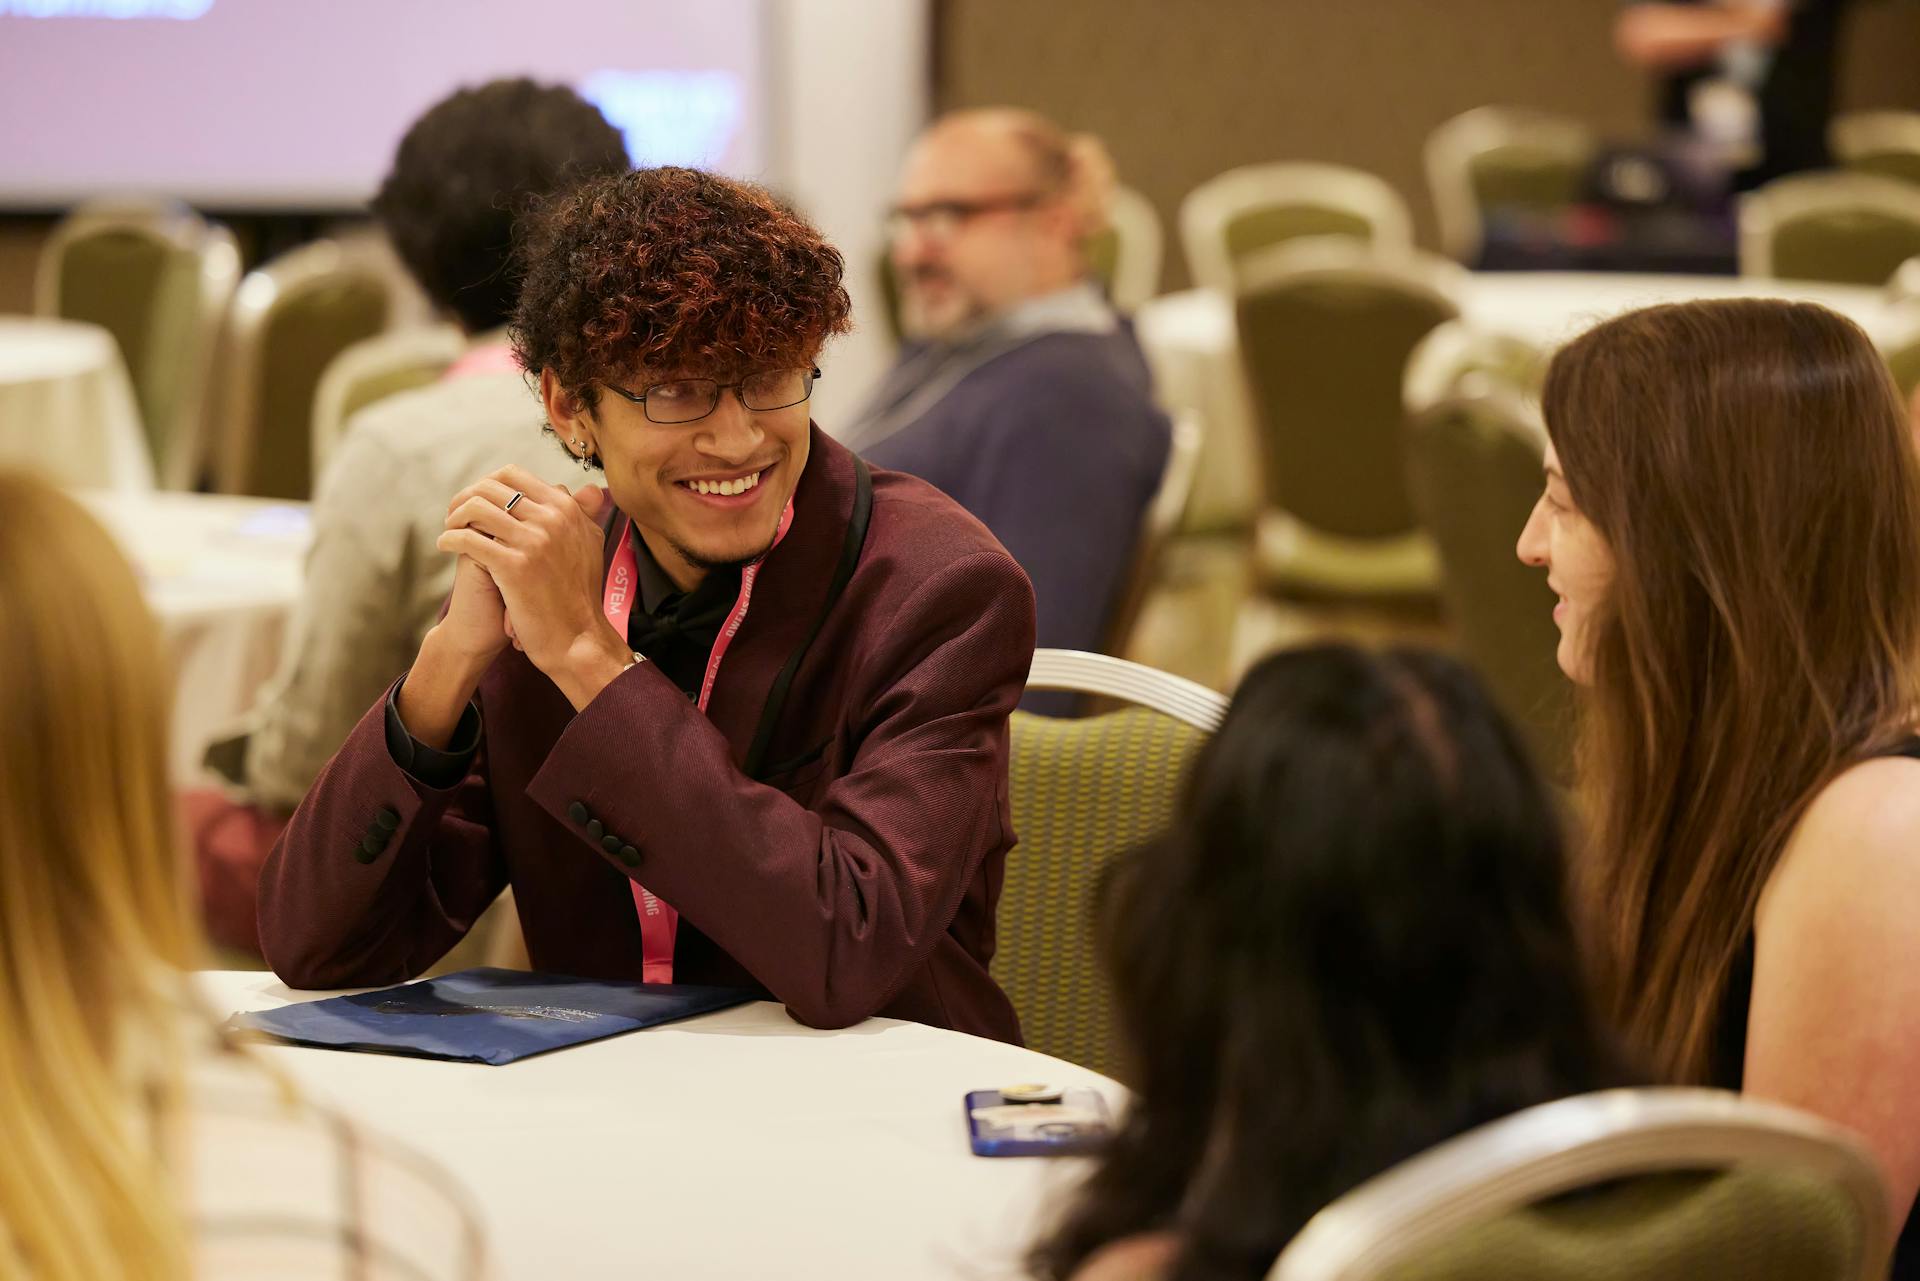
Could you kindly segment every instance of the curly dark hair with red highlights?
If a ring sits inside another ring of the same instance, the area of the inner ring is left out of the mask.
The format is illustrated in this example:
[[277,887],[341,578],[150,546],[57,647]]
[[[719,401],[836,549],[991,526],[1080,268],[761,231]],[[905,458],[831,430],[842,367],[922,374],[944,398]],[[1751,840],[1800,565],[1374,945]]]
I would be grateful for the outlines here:
[[623,379],[640,370],[732,377],[744,371],[809,366],[829,338],[849,329],[850,299],[842,283],[843,257],[810,224],[760,187],[681,167],[659,167],[591,180],[549,201],[527,229],[522,252],[522,287],[512,333],[515,354],[529,372],[551,369],[563,388],[590,408],[597,403],[597,379]]

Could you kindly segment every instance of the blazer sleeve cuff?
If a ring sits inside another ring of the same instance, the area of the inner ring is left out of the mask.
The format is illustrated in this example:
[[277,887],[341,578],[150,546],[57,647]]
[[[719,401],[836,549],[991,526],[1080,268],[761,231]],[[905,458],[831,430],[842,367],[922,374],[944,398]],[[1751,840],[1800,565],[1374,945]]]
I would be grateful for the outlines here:
[[464,710],[447,749],[433,748],[412,737],[401,718],[397,706],[397,692],[406,679],[404,675],[389,688],[385,702],[385,740],[390,757],[399,768],[415,781],[429,788],[444,790],[456,786],[470,771],[480,743],[482,728],[479,710],[471,700]]

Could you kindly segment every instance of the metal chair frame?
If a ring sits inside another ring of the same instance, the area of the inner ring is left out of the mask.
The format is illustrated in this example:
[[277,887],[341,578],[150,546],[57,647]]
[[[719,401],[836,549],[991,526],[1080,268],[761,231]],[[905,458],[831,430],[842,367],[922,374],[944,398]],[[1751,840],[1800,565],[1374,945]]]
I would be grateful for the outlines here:
[[1472,180],[1472,162],[1480,155],[1503,146],[1526,145],[1549,151],[1591,155],[1596,141],[1588,127],[1572,118],[1529,108],[1489,105],[1469,110],[1440,124],[1429,134],[1423,146],[1423,163],[1438,222],[1442,249],[1458,262],[1472,262],[1479,254],[1483,233],[1482,213]]
[[34,308],[37,315],[58,316],[62,270],[68,250],[78,241],[101,234],[132,233],[160,243],[170,251],[191,254],[199,263],[196,315],[192,337],[193,362],[183,378],[174,421],[163,430],[165,456],[153,459],[160,488],[182,491],[193,488],[211,436],[212,389],[221,332],[240,277],[240,255],[233,233],[222,225],[207,222],[185,206],[166,201],[131,197],[113,197],[82,203],[54,227],[42,251],[35,274]]
[[1226,229],[1237,216],[1256,210],[1292,206],[1324,207],[1348,212],[1370,223],[1373,247],[1387,252],[1412,248],[1411,219],[1404,201],[1388,183],[1371,173],[1346,166],[1314,162],[1277,162],[1232,168],[1195,188],[1182,201],[1179,213],[1180,228],[1191,273],[1197,285],[1232,291],[1248,263],[1266,249],[1236,261],[1227,251]]
[[1226,696],[1190,680],[1155,668],[1107,655],[1064,649],[1040,648],[1035,651],[1026,687],[1030,690],[1068,691],[1124,700],[1168,716],[1209,734],[1216,731],[1224,718],[1229,703]]
[[1877,1166],[1855,1138],[1837,1126],[1790,1108],[1719,1090],[1682,1088],[1606,1090],[1535,1106],[1451,1139],[1369,1180],[1320,1211],[1279,1255],[1268,1281],[1366,1281],[1477,1222],[1582,1187],[1632,1175],[1728,1167],[1747,1162],[1790,1163],[1833,1180],[1847,1192],[1860,1216],[1866,1242],[1858,1281],[1882,1276],[1892,1239],[1891,1215]]
[[1879,214],[1920,225],[1920,188],[1899,180],[1878,175],[1837,171],[1823,171],[1789,175],[1741,196],[1738,211],[1739,261],[1741,276],[1775,278],[1773,242],[1783,224],[1812,215],[1855,210]]

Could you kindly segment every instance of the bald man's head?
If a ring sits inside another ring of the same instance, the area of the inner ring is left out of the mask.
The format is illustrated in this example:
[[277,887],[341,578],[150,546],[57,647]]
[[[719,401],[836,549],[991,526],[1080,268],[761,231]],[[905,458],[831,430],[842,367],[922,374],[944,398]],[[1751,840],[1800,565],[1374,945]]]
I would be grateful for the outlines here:
[[1062,289],[1085,275],[1084,238],[1091,228],[1087,178],[1110,178],[1110,169],[1096,175],[1087,146],[1037,114],[1008,107],[955,112],[934,122],[913,145],[903,166],[893,221],[892,255],[901,291],[903,322],[910,336],[952,338],[1024,300]]

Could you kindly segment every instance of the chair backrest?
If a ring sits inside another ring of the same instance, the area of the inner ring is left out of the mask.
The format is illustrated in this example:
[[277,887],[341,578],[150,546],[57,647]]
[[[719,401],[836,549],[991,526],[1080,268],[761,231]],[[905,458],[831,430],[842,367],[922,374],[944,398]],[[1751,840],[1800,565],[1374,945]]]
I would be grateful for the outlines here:
[[1149,592],[1158,575],[1166,546],[1184,523],[1198,477],[1203,438],[1198,415],[1185,412],[1172,418],[1169,450],[1158,489],[1143,516],[1134,551],[1133,562],[1108,627],[1108,651],[1120,656],[1127,652],[1128,642]]
[[1016,1007],[1028,1047],[1111,1074],[1121,1063],[1111,1002],[1095,956],[1092,932],[1095,889],[1114,859],[1166,829],[1188,763],[1225,714],[1226,698],[1182,678],[1109,656],[1043,649],[1034,654],[1029,690],[1069,690],[1121,700],[1131,705],[1082,719],[1053,719],[1016,710],[1011,719],[1011,800],[1017,843],[1008,856],[998,911],[998,943],[991,970]]
[[192,488],[204,457],[209,392],[218,337],[239,276],[239,255],[232,233],[173,202],[111,199],[82,204],[55,226],[39,259],[35,285],[35,308],[40,314],[96,322],[112,332],[129,370],[159,482],[164,489]]
[[1523,729],[1541,765],[1552,775],[1565,777],[1570,758],[1571,689],[1556,663],[1559,634],[1551,618],[1555,599],[1542,573],[1519,562],[1514,545],[1541,491],[1545,428],[1524,384],[1487,369],[1467,366],[1434,396],[1409,384],[1408,480],[1415,507],[1439,554],[1442,601],[1462,656],[1477,670],[1505,714]]
[[317,241],[293,250],[245,276],[230,312],[225,348],[231,373],[215,470],[217,485],[223,492],[305,500],[313,487],[312,415],[318,383],[330,362],[351,344],[385,330],[391,311],[390,281],[378,265],[347,253],[331,241]]
[[1884,1276],[1891,1237],[1887,1198],[1874,1163],[1850,1134],[1792,1109],[1713,1089],[1611,1090],[1532,1107],[1452,1139],[1375,1177],[1320,1211],[1280,1254],[1269,1281],[1427,1281],[1474,1277],[1526,1277],[1534,1281],[1662,1281],[1721,1275],[1749,1281],[1867,1281]]
[[1880,285],[1888,281],[1903,262],[1920,254],[1920,187],[1877,175],[1833,171],[1788,175],[1742,196],[1739,208],[1740,267],[1743,275]]
[[1920,384],[1920,297],[1901,300],[1897,306],[1888,309],[1888,321],[1883,332],[1876,334],[1877,348],[1886,362],[1904,401],[1910,404]]
[[1339,165],[1307,162],[1278,162],[1245,166],[1219,174],[1188,193],[1180,206],[1180,227],[1190,272],[1198,285],[1231,291],[1244,265],[1255,254],[1292,239],[1304,237],[1348,236],[1387,252],[1412,246],[1411,220],[1403,200],[1389,184],[1371,173]]
[[1094,275],[1105,283],[1115,309],[1128,314],[1158,293],[1164,252],[1164,231],[1160,217],[1150,201],[1134,188],[1119,186],[1113,190],[1108,227],[1087,240],[1086,249],[1089,265]]
[[1442,123],[1430,133],[1423,147],[1423,159],[1444,252],[1461,262],[1475,262],[1481,249],[1484,212],[1502,207],[1544,211],[1562,207],[1577,200],[1598,145],[1590,128],[1575,119],[1532,109],[1492,105],[1471,109]]
[[401,329],[360,340],[343,350],[328,364],[316,387],[312,417],[312,476],[321,477],[349,419],[361,409],[383,398],[435,382],[461,356],[466,342],[456,326],[442,325],[428,327]]
[[1864,111],[1836,115],[1829,125],[1830,148],[1837,162],[1849,170],[1920,184],[1920,113],[1901,111]]
[[1239,348],[1261,445],[1269,504],[1314,530],[1350,539],[1386,539],[1406,534],[1418,527],[1407,493],[1401,450],[1405,418],[1401,391],[1409,355],[1427,334],[1459,313],[1456,297],[1464,276],[1457,265],[1414,251],[1379,251],[1355,240],[1323,237],[1276,246],[1246,261],[1235,296]]

